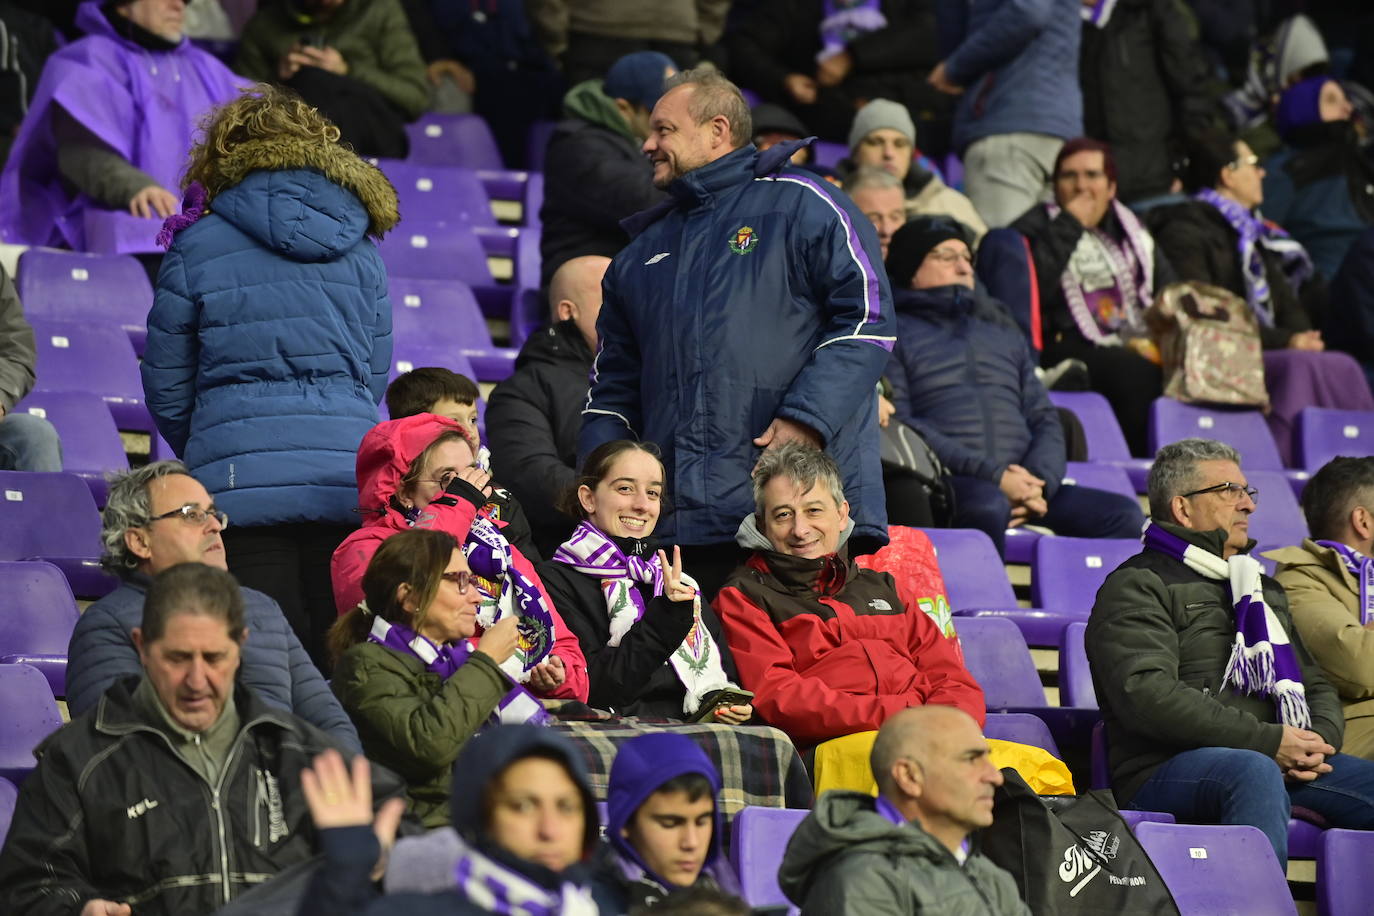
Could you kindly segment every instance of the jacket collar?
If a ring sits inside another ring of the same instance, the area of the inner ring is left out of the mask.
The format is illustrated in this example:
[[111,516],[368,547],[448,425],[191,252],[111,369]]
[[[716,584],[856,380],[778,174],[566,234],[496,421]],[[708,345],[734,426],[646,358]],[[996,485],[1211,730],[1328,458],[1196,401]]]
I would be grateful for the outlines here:
[[842,545],[837,552],[818,559],[803,558],[767,550],[757,550],[749,563],[762,571],[772,575],[785,590],[798,594],[816,594],[824,596],[836,596],[858,572],[856,565],[848,558],[846,546]]
[[[138,708],[134,693],[142,679],[141,675],[121,679],[103,694],[96,708],[94,729],[105,734],[118,736],[140,731],[151,730],[166,735],[164,723],[149,720]],[[293,727],[293,717],[284,711],[268,706],[240,682],[236,682],[233,697],[241,721],[240,732],[262,724],[274,725],[284,730]]]

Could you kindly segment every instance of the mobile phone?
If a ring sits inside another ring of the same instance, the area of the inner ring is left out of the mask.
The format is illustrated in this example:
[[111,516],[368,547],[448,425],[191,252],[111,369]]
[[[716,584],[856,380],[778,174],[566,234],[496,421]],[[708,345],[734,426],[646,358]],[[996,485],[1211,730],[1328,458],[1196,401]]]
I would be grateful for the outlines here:
[[729,687],[708,693],[704,698],[697,712],[690,721],[695,723],[715,721],[714,710],[724,707],[752,704],[754,697],[753,692],[740,688]]
[[299,41],[305,47],[323,48],[327,47],[327,40],[324,31],[314,31],[304,33]]

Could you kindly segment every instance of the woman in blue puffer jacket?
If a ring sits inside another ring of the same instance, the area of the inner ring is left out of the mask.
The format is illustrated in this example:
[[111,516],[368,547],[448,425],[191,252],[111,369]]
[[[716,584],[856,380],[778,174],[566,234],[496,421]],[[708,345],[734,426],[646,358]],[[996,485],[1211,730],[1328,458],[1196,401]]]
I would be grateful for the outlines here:
[[391,355],[391,313],[385,268],[372,241],[399,222],[396,193],[382,174],[339,143],[338,129],[290,92],[260,84],[210,114],[188,164],[183,212],[168,219],[159,240],[169,247],[159,274],[142,371],[146,401],[161,434],[235,524],[223,534],[230,568],[241,583],[274,597],[317,664],[325,663],[321,636],[336,617],[328,568],[333,550],[357,526],[354,460],[361,438],[377,421],[376,405],[385,391]]

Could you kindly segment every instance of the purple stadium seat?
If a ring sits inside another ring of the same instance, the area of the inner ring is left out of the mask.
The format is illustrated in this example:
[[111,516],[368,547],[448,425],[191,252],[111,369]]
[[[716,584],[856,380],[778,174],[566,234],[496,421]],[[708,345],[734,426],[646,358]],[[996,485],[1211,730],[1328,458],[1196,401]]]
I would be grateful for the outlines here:
[[112,590],[117,583],[99,567],[101,521],[89,489],[81,479],[71,474],[57,473],[0,471],[0,560],[46,560],[61,569],[74,593],[81,598],[98,598]]
[[1083,426],[1088,448],[1089,462],[1118,465],[1126,470],[1136,493],[1145,493],[1150,459],[1132,457],[1117,419],[1108,401],[1101,394],[1094,392],[1069,392],[1049,391],[1051,403],[1073,412]]
[[406,349],[410,344],[456,348],[468,358],[480,381],[499,381],[511,375],[517,351],[510,348],[498,348],[493,344],[484,318],[471,290],[464,284],[392,276],[389,281],[393,315],[394,347]]
[[60,392],[34,391],[15,408],[46,419],[55,427],[61,441],[63,469],[86,480],[99,509],[104,507],[108,488],[106,473],[128,471],[128,461],[119,433],[109,409],[99,396],[91,392],[68,391]]
[[1047,705],[1043,688],[1025,641],[1012,621],[994,617],[957,618],[955,625],[963,652],[966,667],[983,689],[987,711],[1030,708],[1042,708]]
[[848,155],[849,151],[845,144],[831,141],[817,140],[812,145],[815,165],[832,168]]
[[1146,822],[1136,825],[1136,834],[1173,895],[1183,916],[1254,916],[1297,913],[1283,870],[1264,834],[1257,828],[1249,826],[1207,826]]
[[525,288],[516,291],[511,300],[510,329],[512,346],[517,349],[522,348],[529,336],[549,321],[549,311],[546,298],[535,288]]
[[27,317],[57,320],[114,322],[129,335],[137,353],[141,356],[146,342],[147,317],[153,301],[153,290],[143,266],[131,255],[99,255],[32,247],[21,254],[18,264],[17,288]]
[[36,389],[44,391],[76,391],[97,393],[106,403],[120,429],[152,430],[152,422],[143,401],[144,395],[137,357],[127,336],[117,325],[92,322],[74,322],[31,319],[37,343]]
[[1341,410],[1307,406],[1299,414],[1297,420],[1297,440],[1298,464],[1310,472],[1315,472],[1332,458],[1341,455],[1359,457],[1374,455],[1374,412]]
[[[540,284],[540,267],[541,259],[539,248],[542,227],[537,225],[532,227],[478,227],[475,231],[488,257],[510,258],[512,262],[512,284],[519,288],[538,288]],[[508,312],[508,307],[499,312],[499,317],[505,317]]]
[[1087,622],[1076,621],[1068,624],[1064,629],[1060,649],[1058,678],[1061,706],[1089,709],[1099,709],[1085,648],[1084,638]]
[[1297,498],[1293,493],[1284,474],[1279,471],[1250,469],[1247,462],[1245,473],[1250,485],[1260,491],[1260,497],[1250,518],[1249,533],[1258,543],[1252,555],[1278,547],[1298,545],[1308,536],[1307,524]]
[[1041,539],[1036,546],[1036,553],[1032,566],[1031,599],[1033,604],[1072,620],[1087,620],[1097,592],[1105,578],[1123,562],[1141,551],[1141,543],[1133,539],[1097,539],[1054,537]]
[[523,201],[522,224],[526,226],[539,226],[543,224],[540,217],[545,191],[545,180],[542,172],[531,172],[527,181]]
[[1323,832],[1316,881],[1317,913],[1321,916],[1345,916],[1366,912],[1374,895],[1374,876],[1369,867],[1374,860],[1374,832],[1356,830],[1333,829]]
[[28,664],[44,673],[54,696],[64,696],[68,645],[79,614],[72,593],[61,571],[51,564],[39,561],[0,562],[0,664]]
[[547,154],[547,148],[558,122],[553,120],[540,120],[532,123],[527,134],[526,161],[530,169],[540,173],[543,172]]
[[1174,815],[1164,812],[1140,811],[1128,809],[1119,811],[1123,819],[1133,831],[1138,824],[1148,822],[1172,824],[1177,822]]
[[11,822],[17,799],[18,790],[14,783],[7,779],[0,778],[0,846],[4,843]]
[[403,233],[411,224],[439,222],[480,226],[496,226],[489,197],[476,171],[470,168],[423,164],[394,160],[378,160],[378,165],[396,188],[400,210],[405,223],[397,230]]
[[419,367],[434,366],[447,368],[470,379],[476,379],[477,375],[470,361],[460,349],[454,348],[437,347],[430,344],[415,344],[403,342],[393,346],[393,355],[390,379],[394,380],[399,375]]
[[746,806],[735,815],[731,827],[730,858],[740,880],[742,897],[752,907],[785,906],[789,902],[778,885],[777,873],[792,834],[808,814],[808,810]]
[[[1067,462],[1063,483],[1113,492],[1134,500],[1136,496],[1128,473],[1120,466],[1087,462]],[[1010,529],[1006,533],[1005,556],[1008,563],[1033,563],[1036,547],[1043,535],[1024,526]],[[1043,605],[1033,598],[1033,602],[1039,606]]]
[[1149,435],[1152,450],[1156,451],[1160,446],[1190,437],[1202,437],[1224,442],[1237,449],[1247,470],[1252,469],[1281,471],[1298,494],[1309,475],[1304,471],[1285,469],[1277,447],[1263,414],[1258,409],[1230,409],[1192,405],[1161,397],[1154,401],[1151,408]]
[[494,137],[484,119],[474,114],[448,114],[426,113],[405,128],[411,144],[407,161],[414,164],[460,166],[477,169],[499,169],[504,168]]
[[32,750],[54,731],[62,726],[62,719],[47,680],[39,670],[26,664],[0,665],[0,778],[20,785],[36,765]]
[[485,249],[470,225],[407,221],[378,245],[390,276],[449,281],[457,280],[472,286],[494,284],[487,262]]
[[984,736],[988,738],[1010,741],[1042,748],[1054,756],[1059,758],[1060,752],[1048,726],[1041,717],[1028,713],[988,713],[983,730]]
[[927,529],[922,529],[934,546],[950,604],[956,617],[1007,617],[1021,629],[1027,643],[1036,646],[1058,646],[1061,629],[1069,618],[1052,610],[1019,607],[1011,586],[1004,573],[1004,566],[991,541],[984,532],[972,529]]

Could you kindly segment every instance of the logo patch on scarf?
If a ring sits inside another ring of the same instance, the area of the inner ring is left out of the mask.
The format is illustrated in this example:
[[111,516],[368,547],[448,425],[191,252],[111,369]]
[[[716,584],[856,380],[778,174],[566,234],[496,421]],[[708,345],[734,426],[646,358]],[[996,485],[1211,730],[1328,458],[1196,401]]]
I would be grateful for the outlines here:
[[737,254],[743,255],[752,252],[757,246],[759,239],[752,227],[744,226],[736,230],[729,243],[730,250]]

